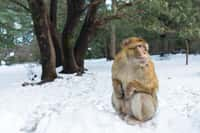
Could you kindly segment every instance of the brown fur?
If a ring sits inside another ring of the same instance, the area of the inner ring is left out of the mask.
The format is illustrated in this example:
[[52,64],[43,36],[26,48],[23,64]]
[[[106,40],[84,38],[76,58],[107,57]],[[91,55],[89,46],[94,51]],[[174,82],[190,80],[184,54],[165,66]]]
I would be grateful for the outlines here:
[[122,49],[116,56],[113,63],[112,68],[112,72],[113,90],[114,90],[112,98],[112,102],[116,110],[120,115],[123,114],[123,118],[128,122],[133,118],[141,121],[145,121],[153,117],[154,113],[156,112],[157,106],[157,98],[156,94],[158,89],[158,82],[156,74],[155,75],[154,65],[148,53],[148,45],[146,41],[140,38],[133,37],[125,40],[122,44]]

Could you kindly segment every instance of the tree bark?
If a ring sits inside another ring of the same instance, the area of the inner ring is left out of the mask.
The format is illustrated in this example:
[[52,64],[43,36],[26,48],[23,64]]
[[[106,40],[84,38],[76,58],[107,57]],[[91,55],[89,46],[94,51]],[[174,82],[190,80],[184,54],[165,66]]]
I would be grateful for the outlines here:
[[63,55],[63,50],[61,44],[61,40],[60,42],[61,37],[60,37],[58,32],[56,28],[51,24],[50,25],[51,35],[53,43],[54,49],[55,49],[56,59],[56,67],[58,67],[62,65],[63,63],[64,58]]
[[74,34],[75,28],[77,25],[79,21],[81,13],[83,8],[84,2],[83,0],[67,0],[67,8],[68,6],[67,13],[67,21],[66,21],[62,35],[62,44],[64,56],[63,67],[63,73],[71,73],[78,72],[79,70],[79,68],[76,62],[74,54]]
[[[80,32],[78,39],[77,39],[74,51],[75,51],[75,58],[79,67],[79,72],[83,73],[84,71],[84,58],[86,54],[88,46],[89,40],[90,42],[91,37],[95,31],[96,26],[95,23],[97,10],[100,3],[101,2],[94,4],[89,7],[87,11],[86,17],[85,18],[84,23]],[[91,0],[91,3],[95,1],[96,0]]]
[[185,41],[186,49],[186,65],[188,65],[188,64],[189,60],[188,62],[189,58],[188,60],[189,56],[189,40],[186,39]]
[[33,21],[34,27],[34,29],[38,43],[40,49],[41,59],[42,69],[42,73],[41,80],[44,81],[50,81],[54,80],[57,76],[55,66],[56,65],[55,60],[55,53],[53,44],[51,36],[50,23],[47,10],[43,1],[44,0],[28,0],[29,8],[30,6]]

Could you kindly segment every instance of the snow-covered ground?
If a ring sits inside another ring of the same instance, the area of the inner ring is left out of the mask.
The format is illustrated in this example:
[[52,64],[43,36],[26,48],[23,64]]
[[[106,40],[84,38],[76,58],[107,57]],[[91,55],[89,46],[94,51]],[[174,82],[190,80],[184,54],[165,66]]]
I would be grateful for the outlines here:
[[[40,73],[40,66],[35,64],[26,64],[7,66],[0,66],[0,132],[3,133],[126,133],[200,133],[200,55],[196,56],[190,55],[189,61],[190,65],[186,66],[185,63],[185,55],[172,55],[163,59],[157,56],[153,56],[160,85],[160,90],[158,94],[159,102],[159,107],[156,116],[151,120],[142,124],[133,126],[127,124],[119,118],[112,107],[111,102],[112,85],[111,84],[111,66],[112,62],[108,62],[104,59],[86,61],[86,66],[89,70],[82,77],[73,75],[64,75],[58,74],[64,78],[58,79],[54,82],[38,86],[30,86],[22,87],[21,84],[31,78],[33,78],[31,73]],[[40,78],[37,76],[36,80]]]

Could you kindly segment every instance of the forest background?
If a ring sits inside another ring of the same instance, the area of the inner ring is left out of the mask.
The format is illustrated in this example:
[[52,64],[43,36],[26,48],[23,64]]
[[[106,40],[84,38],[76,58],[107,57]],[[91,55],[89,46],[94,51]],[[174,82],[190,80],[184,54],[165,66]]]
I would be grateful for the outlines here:
[[[0,58],[1,64],[8,64],[37,61],[42,64],[42,75],[41,79],[45,81],[50,81],[56,78],[55,68],[59,66],[63,66],[62,73],[83,73],[85,69],[84,66],[84,59],[89,58],[105,58],[108,60],[112,60],[117,52],[120,48],[120,42],[127,37],[134,36],[142,37],[149,42],[151,54],[158,54],[161,56],[167,56],[168,54],[185,53],[188,55],[189,53],[196,54],[200,53],[200,47],[199,43],[200,39],[200,13],[200,0],[113,0],[0,0],[2,4],[0,6]],[[188,56],[186,56],[186,64],[188,64]]]

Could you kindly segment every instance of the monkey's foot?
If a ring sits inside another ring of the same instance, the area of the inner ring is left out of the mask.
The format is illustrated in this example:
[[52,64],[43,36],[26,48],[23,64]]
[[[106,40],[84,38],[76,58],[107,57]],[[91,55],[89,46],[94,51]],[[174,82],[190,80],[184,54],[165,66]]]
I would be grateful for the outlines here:
[[132,116],[128,115],[127,114],[124,118],[124,120],[128,123],[126,124],[133,125],[140,124],[141,122],[137,120]]

